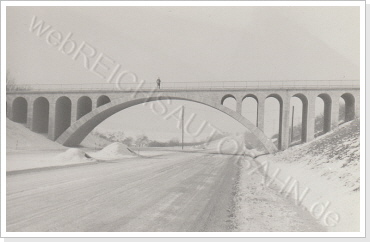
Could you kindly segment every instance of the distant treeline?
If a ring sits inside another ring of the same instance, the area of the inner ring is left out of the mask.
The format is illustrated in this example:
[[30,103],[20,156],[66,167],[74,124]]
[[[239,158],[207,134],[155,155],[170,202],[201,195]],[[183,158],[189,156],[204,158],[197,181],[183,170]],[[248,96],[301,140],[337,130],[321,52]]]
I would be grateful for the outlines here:
[[30,90],[30,88],[29,86],[17,84],[14,77],[11,74],[9,70],[7,70],[6,75],[6,91],[13,91],[26,90]]
[[[130,147],[167,147],[182,146],[181,142],[178,138],[174,138],[167,141],[159,141],[150,139],[145,135],[140,135],[136,137],[126,136],[123,131],[105,131],[93,130],[92,135],[96,136],[111,142],[119,142],[124,144]],[[203,145],[212,141],[220,139],[225,137],[229,135],[228,133],[217,133],[210,137],[208,137],[203,140],[195,142],[184,142],[184,146],[194,146]]]

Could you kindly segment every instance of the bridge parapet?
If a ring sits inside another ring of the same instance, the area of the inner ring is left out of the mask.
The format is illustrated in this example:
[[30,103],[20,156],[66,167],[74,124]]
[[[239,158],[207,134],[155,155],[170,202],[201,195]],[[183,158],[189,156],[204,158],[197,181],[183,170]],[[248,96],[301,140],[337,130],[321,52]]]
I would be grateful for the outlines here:
[[[274,89],[302,89],[300,90],[316,89],[359,88],[361,83],[357,80],[295,80],[289,81],[283,80],[285,81],[243,81],[207,82],[162,82],[161,86],[161,90],[172,90],[176,91],[185,90],[223,90],[228,89],[233,90],[258,90],[265,89],[269,90]],[[110,91],[114,92],[129,91],[151,91],[157,89],[156,84],[155,83],[141,82],[133,82],[129,83],[96,83],[74,84],[16,84],[18,85],[8,87],[7,93],[41,92],[68,92],[99,91]]]

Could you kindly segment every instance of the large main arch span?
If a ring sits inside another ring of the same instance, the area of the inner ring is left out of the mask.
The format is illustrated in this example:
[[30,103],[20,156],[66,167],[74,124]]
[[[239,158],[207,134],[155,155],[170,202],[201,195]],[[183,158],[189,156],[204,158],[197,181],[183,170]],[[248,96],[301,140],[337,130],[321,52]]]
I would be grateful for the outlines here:
[[260,130],[248,120],[241,115],[230,109],[219,104],[195,97],[184,97],[171,95],[170,96],[143,97],[132,100],[127,100],[127,97],[120,98],[108,103],[107,104],[97,108],[72,124],[56,141],[66,146],[76,146],[99,124],[109,117],[120,111],[133,106],[147,102],[170,99],[173,100],[181,100],[195,102],[211,107],[224,113],[240,123],[245,127],[263,144],[267,151],[273,153],[277,151],[276,146],[266,137],[264,133]]

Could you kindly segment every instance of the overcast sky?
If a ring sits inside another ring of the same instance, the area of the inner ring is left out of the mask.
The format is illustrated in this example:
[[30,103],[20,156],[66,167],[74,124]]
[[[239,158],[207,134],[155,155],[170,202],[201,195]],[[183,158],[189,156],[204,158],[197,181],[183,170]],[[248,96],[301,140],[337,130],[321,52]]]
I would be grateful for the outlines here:
[[[84,42],[89,44],[97,52],[107,56],[116,63],[121,64],[121,70],[133,71],[140,78],[152,83],[159,75],[163,82],[232,81],[265,80],[359,80],[359,47],[359,7],[7,7],[7,68],[18,83],[106,83],[106,79],[85,67],[83,58],[65,54],[46,40],[47,32],[51,30],[59,31],[64,39],[71,32],[70,39],[76,42],[77,46]],[[118,128],[133,133],[142,132],[154,137],[169,137],[177,132],[175,122],[167,121],[155,114],[142,110],[149,107],[140,106],[120,113],[105,121],[100,127]],[[201,105],[186,103],[189,113],[196,113],[206,120],[227,131],[234,131],[242,129],[234,121],[217,112]],[[33,18],[51,27],[42,35],[38,36],[37,31],[30,31]],[[156,128],[148,123],[148,119],[158,122]],[[101,75],[108,75],[109,71],[100,70]]]

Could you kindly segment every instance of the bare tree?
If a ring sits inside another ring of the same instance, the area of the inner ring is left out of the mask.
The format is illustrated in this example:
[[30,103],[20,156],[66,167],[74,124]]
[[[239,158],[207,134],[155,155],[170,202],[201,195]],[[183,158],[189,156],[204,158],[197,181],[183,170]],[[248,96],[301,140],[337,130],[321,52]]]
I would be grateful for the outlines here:
[[17,84],[15,79],[11,74],[9,70],[7,70],[6,75],[6,91],[23,90],[28,90],[31,89],[27,86]]
[[145,135],[139,135],[141,136],[137,137],[136,142],[135,142],[137,147],[140,147],[147,146],[149,142],[149,138]]
[[14,90],[15,84],[15,80],[13,76],[11,75],[9,70],[7,70],[6,73],[6,90],[9,91]]

